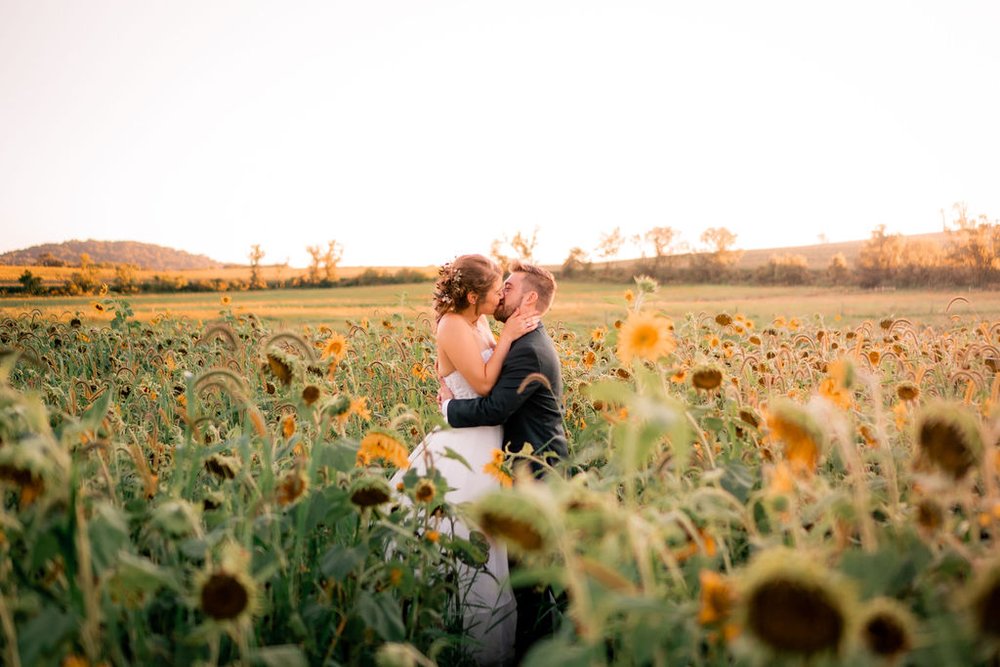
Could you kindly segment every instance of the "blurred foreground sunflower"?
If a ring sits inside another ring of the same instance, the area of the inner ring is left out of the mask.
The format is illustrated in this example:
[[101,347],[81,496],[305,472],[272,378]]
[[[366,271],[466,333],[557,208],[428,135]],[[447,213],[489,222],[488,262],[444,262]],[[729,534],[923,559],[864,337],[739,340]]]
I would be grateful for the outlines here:
[[619,331],[617,353],[623,363],[631,363],[633,359],[638,358],[650,361],[654,361],[671,353],[676,349],[677,344],[670,328],[671,324],[668,319],[656,315],[632,312]]
[[806,658],[823,653],[839,655],[845,648],[854,627],[856,614],[850,590],[836,573],[827,569],[808,555],[783,548],[775,548],[759,555],[744,574],[741,590],[742,624],[756,642],[773,654]]

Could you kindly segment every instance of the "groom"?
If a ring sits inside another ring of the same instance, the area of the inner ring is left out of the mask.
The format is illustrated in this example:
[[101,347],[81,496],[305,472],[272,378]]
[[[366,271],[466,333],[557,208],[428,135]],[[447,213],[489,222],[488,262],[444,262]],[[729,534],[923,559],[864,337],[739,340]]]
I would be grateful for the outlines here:
[[[499,380],[487,396],[476,399],[453,399],[445,386],[441,393],[442,411],[452,427],[503,425],[504,445],[509,452],[518,452],[529,442],[534,454],[543,459],[564,459],[567,455],[567,442],[563,424],[561,370],[557,351],[540,323],[535,329],[514,341],[503,363]],[[503,294],[494,315],[496,321],[505,322],[515,312],[543,317],[551,306],[557,285],[551,273],[540,267],[515,261],[503,288]],[[527,588],[514,590],[518,608],[516,651],[519,660],[535,640],[554,632],[553,598],[549,590],[541,592]],[[532,467],[536,477],[543,473],[545,467],[532,460]]]

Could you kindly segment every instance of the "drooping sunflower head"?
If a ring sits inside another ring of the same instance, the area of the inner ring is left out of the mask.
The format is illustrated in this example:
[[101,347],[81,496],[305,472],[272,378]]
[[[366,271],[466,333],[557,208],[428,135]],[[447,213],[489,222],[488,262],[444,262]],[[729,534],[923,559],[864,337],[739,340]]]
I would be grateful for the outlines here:
[[310,384],[305,387],[302,392],[302,400],[305,405],[310,406],[314,404],[319,399],[321,392],[317,386]]
[[229,542],[223,548],[222,556],[218,564],[208,568],[199,575],[196,582],[197,604],[201,611],[212,620],[222,623],[238,623],[247,622],[258,609],[259,603],[256,583],[249,573],[249,554],[239,546]]
[[918,386],[912,382],[904,381],[898,384],[896,388],[897,395],[902,401],[912,402],[917,400],[920,395],[920,390]]
[[854,621],[854,603],[849,586],[835,573],[829,570],[808,555],[783,548],[775,548],[759,555],[744,574],[741,586],[740,607],[743,625],[754,640],[770,652],[777,655],[808,657],[820,654],[841,654],[853,633]]
[[732,316],[725,312],[721,312],[715,316],[715,322],[721,326],[725,327],[732,324],[733,320]]
[[290,384],[293,376],[293,365],[286,355],[275,350],[273,350],[267,353],[267,365],[271,372],[278,380],[282,385],[287,386]]
[[297,466],[284,475],[278,484],[276,491],[276,499],[279,505],[286,506],[293,504],[305,494],[309,487],[309,478],[302,466]]
[[796,470],[810,472],[814,471],[825,446],[826,439],[823,431],[813,416],[804,408],[789,401],[779,400],[768,407],[766,421],[770,439],[782,443],[785,457]]
[[760,420],[757,414],[751,408],[744,407],[739,410],[739,417],[741,421],[755,428],[759,428],[760,424]]
[[869,652],[888,661],[896,661],[913,648],[916,634],[916,621],[908,609],[895,600],[882,597],[868,601],[861,613],[859,626],[861,641]]
[[967,589],[965,595],[966,606],[975,630],[982,639],[992,644],[1000,644],[1000,560],[995,560],[983,570]]
[[201,517],[197,507],[184,499],[174,499],[161,503],[152,511],[151,524],[172,537],[183,537],[200,534],[201,530]]
[[239,472],[241,468],[241,462],[239,458],[231,456],[227,456],[219,454],[213,454],[204,463],[205,469],[212,474],[221,479],[233,479]]
[[364,509],[377,506],[388,502],[391,498],[391,490],[387,481],[383,477],[365,476],[356,480],[350,487],[349,496],[352,503],[360,509]]
[[654,361],[671,353],[676,349],[677,343],[671,331],[671,324],[668,319],[660,316],[639,312],[632,312],[622,325],[618,335],[618,342],[617,353],[623,363],[630,363],[636,358]]
[[691,372],[691,383],[697,390],[710,391],[715,390],[721,386],[723,379],[723,370],[719,365],[712,363],[707,364],[702,364],[693,368]]
[[517,553],[541,553],[551,544],[554,532],[548,511],[528,495],[515,489],[493,492],[481,498],[473,508],[473,517],[485,533],[495,538],[501,539]]
[[925,406],[915,421],[916,439],[919,451],[917,465],[919,469],[935,470],[957,481],[965,477],[969,471],[979,463],[982,457],[983,447],[977,420],[960,405],[943,401],[935,401]]
[[56,448],[46,439],[38,437],[26,437],[16,442],[7,443],[0,447],[0,490],[5,485],[18,489],[20,494],[19,503],[22,508],[29,506],[42,496],[50,496],[54,493],[59,495],[65,490],[64,476],[60,474],[61,467],[52,455],[63,454],[57,458],[65,458],[65,454]]

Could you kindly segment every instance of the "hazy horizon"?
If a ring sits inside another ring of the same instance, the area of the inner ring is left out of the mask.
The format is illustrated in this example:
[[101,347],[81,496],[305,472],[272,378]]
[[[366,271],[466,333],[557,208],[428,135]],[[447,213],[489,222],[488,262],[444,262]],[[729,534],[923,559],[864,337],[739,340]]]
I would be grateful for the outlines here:
[[[848,2],[818,7],[789,1],[748,4],[733,0],[685,5],[649,1],[470,4],[457,2],[301,3],[292,6],[255,2],[149,4],[112,0],[86,3],[0,0],[0,253],[72,238],[141,241],[206,255],[223,263],[245,263],[252,243],[267,251],[262,263],[307,264],[305,247],[335,239],[344,246],[344,266],[427,266],[464,252],[488,252],[491,240],[539,229],[536,257],[545,264],[561,263],[572,245],[591,251],[616,226],[628,237],[657,226],[673,226],[692,247],[707,227],[728,227],[743,250],[862,240],[879,224],[905,235],[940,231],[955,202],[966,202],[970,214],[1000,218],[999,42],[1000,6],[990,2]],[[621,257],[640,255],[627,246]]]

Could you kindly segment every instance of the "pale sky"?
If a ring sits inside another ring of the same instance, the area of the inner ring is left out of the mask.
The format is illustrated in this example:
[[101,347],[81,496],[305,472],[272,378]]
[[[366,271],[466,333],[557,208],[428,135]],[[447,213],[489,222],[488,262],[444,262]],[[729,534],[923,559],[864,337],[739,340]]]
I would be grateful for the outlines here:
[[903,234],[941,230],[941,210],[964,200],[972,213],[1000,219],[1000,1],[683,2],[505,0],[501,2],[310,2],[86,0],[0,0],[0,252],[72,238],[153,242],[231,262],[245,262],[251,243],[262,244],[266,262],[306,263],[305,246],[340,241],[345,265],[421,265],[441,263],[463,252],[488,252],[491,239],[539,229],[537,259],[558,264],[573,245],[589,251],[616,225],[629,235],[657,226],[674,226],[692,246],[706,227],[729,227],[742,249],[866,238],[878,223]]

